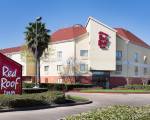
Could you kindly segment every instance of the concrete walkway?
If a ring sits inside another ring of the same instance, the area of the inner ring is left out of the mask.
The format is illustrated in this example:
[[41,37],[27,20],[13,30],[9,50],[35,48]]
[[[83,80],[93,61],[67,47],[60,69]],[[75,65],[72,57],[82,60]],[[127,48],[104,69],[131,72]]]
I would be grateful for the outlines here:
[[100,107],[112,105],[132,105],[136,106],[150,104],[150,95],[148,94],[111,94],[89,93],[73,93],[71,92],[66,94],[81,96],[89,99],[93,101],[93,103],[91,104],[82,105],[66,107],[59,107],[55,108],[38,110],[28,111],[22,111],[12,112],[0,113],[0,120],[57,120],[66,116],[67,115],[77,114],[83,112],[90,111],[88,110],[94,109]]

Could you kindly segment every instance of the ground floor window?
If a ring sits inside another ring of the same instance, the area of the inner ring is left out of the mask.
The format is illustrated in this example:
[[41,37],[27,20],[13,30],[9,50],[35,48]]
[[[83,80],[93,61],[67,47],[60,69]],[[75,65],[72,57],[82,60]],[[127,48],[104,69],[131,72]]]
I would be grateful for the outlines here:
[[135,66],[134,70],[136,77],[138,74],[138,66]]
[[122,71],[122,65],[116,65],[116,71],[117,73],[121,73]]
[[148,74],[147,73],[147,68],[144,68],[144,75]]
[[62,83],[62,78],[58,78],[57,81],[57,83]]
[[88,70],[88,64],[80,64],[80,71],[83,72],[87,72]]

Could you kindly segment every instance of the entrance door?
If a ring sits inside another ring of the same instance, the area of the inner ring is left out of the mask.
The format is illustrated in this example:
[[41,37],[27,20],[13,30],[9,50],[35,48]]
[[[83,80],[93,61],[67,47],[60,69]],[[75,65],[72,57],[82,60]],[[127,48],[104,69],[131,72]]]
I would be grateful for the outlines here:
[[93,71],[92,74],[92,79],[93,83],[97,85],[98,86],[105,88],[109,88],[109,82],[110,76],[110,72],[102,71],[95,71],[97,72]]

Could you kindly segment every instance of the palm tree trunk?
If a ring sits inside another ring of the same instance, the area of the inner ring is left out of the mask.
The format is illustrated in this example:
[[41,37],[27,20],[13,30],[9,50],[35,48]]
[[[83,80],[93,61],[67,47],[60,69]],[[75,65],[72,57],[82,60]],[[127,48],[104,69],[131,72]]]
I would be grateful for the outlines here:
[[37,61],[37,80],[39,86],[40,84],[40,58],[38,58]]

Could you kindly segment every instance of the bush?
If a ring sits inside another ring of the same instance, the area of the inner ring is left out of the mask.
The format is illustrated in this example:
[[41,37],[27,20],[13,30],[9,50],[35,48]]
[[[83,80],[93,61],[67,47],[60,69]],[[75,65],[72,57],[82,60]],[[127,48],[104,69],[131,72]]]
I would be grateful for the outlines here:
[[66,119],[64,120],[149,120],[150,116],[150,106],[140,107],[124,106],[109,106],[109,107],[98,109],[85,113],[81,113],[81,114],[74,116],[70,116],[66,117]]
[[40,93],[48,91],[48,89],[46,88],[23,88],[23,93],[29,93],[27,94],[32,93]]
[[[76,88],[90,88],[96,86],[92,84],[59,84],[45,83],[41,83],[40,86],[42,88],[47,88],[48,90],[52,90],[65,91],[72,90]],[[33,83],[23,83],[23,88],[31,88],[35,85]]]
[[54,91],[52,92],[47,92],[41,93],[31,94],[15,95],[0,95],[0,106],[3,107],[9,107],[13,108],[22,107],[31,107],[39,105],[46,105],[54,103],[63,103],[65,101],[65,97],[64,93],[56,91],[54,93]]
[[150,85],[128,85],[124,86],[124,88],[129,89],[136,89],[134,90],[138,89],[141,89],[150,90]]

